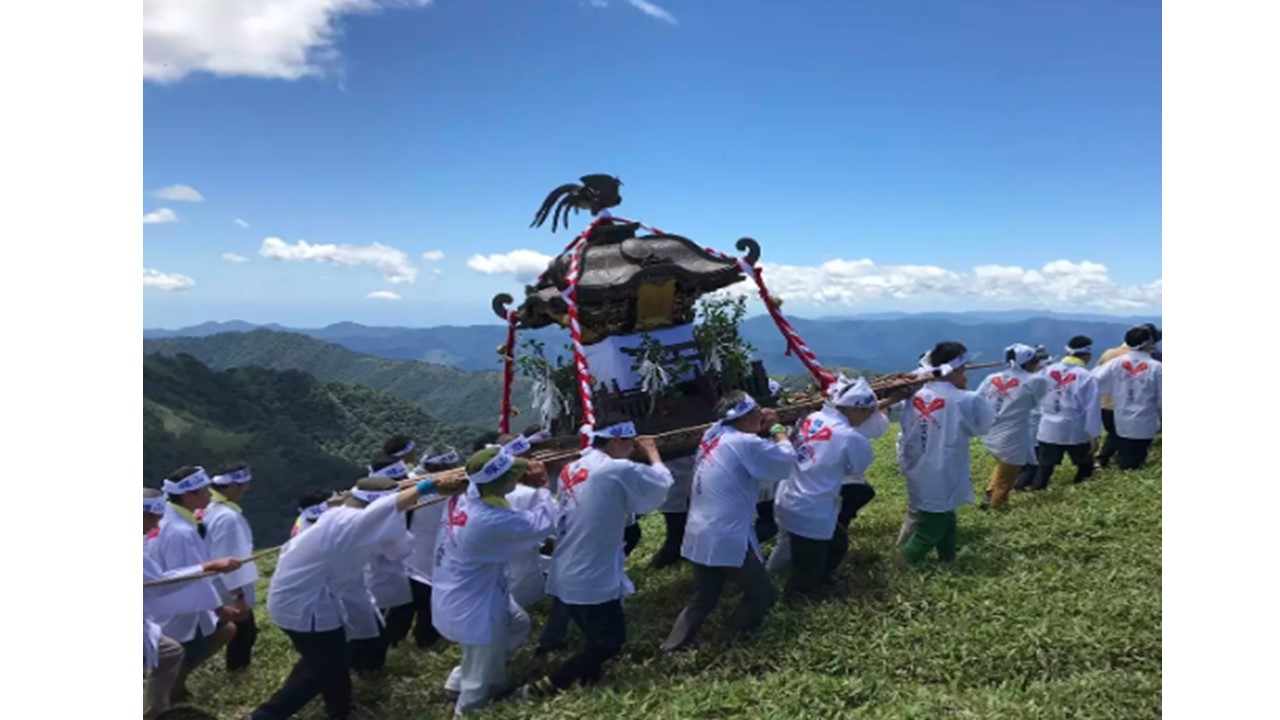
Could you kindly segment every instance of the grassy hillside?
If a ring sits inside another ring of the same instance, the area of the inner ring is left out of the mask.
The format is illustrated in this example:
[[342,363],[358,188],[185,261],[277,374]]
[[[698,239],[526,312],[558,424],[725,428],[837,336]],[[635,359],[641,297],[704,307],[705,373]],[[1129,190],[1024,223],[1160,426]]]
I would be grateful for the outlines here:
[[[670,658],[655,651],[687,598],[692,584],[687,566],[653,573],[643,566],[661,538],[661,518],[644,517],[645,539],[628,564],[639,593],[627,601],[628,646],[597,690],[575,690],[548,702],[499,704],[477,716],[496,720],[592,718],[780,718],[970,719],[1049,720],[1157,717],[1161,688],[1161,456],[1157,443],[1149,469],[1128,475],[1106,470],[1084,486],[1069,485],[1070,468],[1062,468],[1048,491],[1034,496],[1015,494],[1010,513],[989,513],[970,506],[960,512],[961,553],[953,566],[941,567],[931,560],[918,568],[899,571],[888,562],[905,507],[905,490],[892,461],[892,439],[887,436],[876,443],[877,459],[869,478],[880,494],[855,522],[850,557],[838,575],[848,598],[803,606],[778,606],[755,641],[729,642],[723,629],[738,596],[732,589],[706,627],[697,650]],[[454,645],[425,652],[401,645],[391,651],[385,678],[356,681],[356,696],[373,717],[388,720],[450,717],[451,707],[439,688],[460,654]],[[230,681],[216,664],[198,670],[190,686],[217,717],[238,717],[274,691],[296,657],[281,632],[265,627],[250,675]],[[521,681],[548,667],[530,654],[535,634],[515,656],[510,676]],[[993,464],[975,443],[973,473],[978,494]],[[324,716],[318,700],[297,717],[314,720]],[[534,615],[536,635],[545,620],[545,605]],[[259,626],[270,626],[264,609],[258,608]]]
[[[403,398],[431,416],[451,423],[495,427],[500,404],[501,378],[498,372],[469,372],[442,365],[402,360],[393,360],[363,355],[338,345],[297,334],[262,330],[250,332],[232,332],[207,336],[144,340],[144,353],[171,355],[186,353],[216,369],[255,366],[271,369],[305,371],[322,380],[359,384]],[[527,384],[520,378],[515,389],[514,400],[518,407],[528,407]],[[489,344],[490,367],[498,368],[497,346],[500,339]]]
[[245,368],[217,373],[190,356],[167,357],[154,355],[144,358],[144,484],[157,488],[165,475],[184,464],[200,464],[213,471],[222,462],[239,459],[251,463],[256,480],[244,507],[259,542],[270,544],[284,540],[296,514],[296,498],[308,487],[341,488],[363,476],[366,463],[386,439],[397,432],[410,433],[424,441],[467,446],[480,430],[439,422],[400,399],[365,388],[337,383],[323,383],[303,372]]

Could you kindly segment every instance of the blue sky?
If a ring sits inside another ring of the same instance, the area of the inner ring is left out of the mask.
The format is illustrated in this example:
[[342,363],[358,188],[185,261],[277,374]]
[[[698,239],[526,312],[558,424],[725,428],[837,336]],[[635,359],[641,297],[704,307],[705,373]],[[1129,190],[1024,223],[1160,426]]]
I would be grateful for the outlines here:
[[494,321],[487,308],[494,292],[518,292],[543,255],[555,254],[570,236],[527,227],[546,191],[589,172],[621,176],[625,201],[618,212],[728,251],[742,234],[761,240],[766,277],[796,315],[1038,307],[1067,311],[1134,313],[1161,310],[1161,22],[1159,2],[1071,0],[777,2],[688,0],[397,0],[369,13],[356,0],[228,0],[213,7],[176,0],[150,0],[144,7],[144,215],[144,239],[144,325],[163,328],[232,318],[310,327],[343,320],[419,326]]

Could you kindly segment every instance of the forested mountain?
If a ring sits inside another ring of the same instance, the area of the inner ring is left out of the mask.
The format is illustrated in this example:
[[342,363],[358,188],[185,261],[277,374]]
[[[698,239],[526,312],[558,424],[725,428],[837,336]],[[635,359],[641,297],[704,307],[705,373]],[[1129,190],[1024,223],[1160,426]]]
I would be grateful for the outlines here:
[[164,476],[182,465],[198,464],[213,472],[223,463],[239,459],[252,465],[255,481],[244,506],[259,545],[270,545],[283,541],[296,515],[296,498],[309,487],[346,488],[366,473],[365,467],[388,437],[396,433],[408,433],[425,444],[468,446],[481,429],[440,422],[399,398],[363,387],[334,382],[321,382],[306,372],[271,370],[253,367],[216,372],[188,354],[171,357],[152,355],[144,357],[144,485],[158,488]]
[[[259,329],[249,332],[232,332],[207,336],[144,340],[144,353],[171,355],[186,353],[215,369],[254,366],[278,370],[293,369],[304,371],[323,381],[353,383],[389,393],[409,402],[432,417],[443,421],[492,428],[496,425],[500,405],[501,377],[500,372],[468,372],[438,364],[365,356],[338,345],[298,334]],[[512,398],[518,408],[528,406],[528,383],[518,377]],[[491,342],[489,350],[491,367],[498,367],[497,342]]]
[[[1090,335],[1102,348],[1119,345],[1127,328],[1140,322],[1159,322],[1159,318],[1140,317],[1076,316],[1016,311],[1005,313],[946,313],[822,319],[790,318],[806,342],[825,365],[854,367],[877,373],[901,371],[913,367],[921,352],[941,340],[957,340],[968,346],[979,362],[1000,359],[1004,347],[1015,342],[1044,345],[1056,354],[1076,334]],[[497,371],[496,347],[505,339],[505,329],[499,325],[451,326],[424,328],[372,327],[345,322],[316,329],[301,329],[288,331],[324,340],[356,352],[387,359],[420,360],[465,370]],[[750,317],[741,324],[742,338],[756,347],[756,354],[773,374],[793,374],[805,372],[797,359],[786,356],[786,345],[769,317]],[[227,323],[209,323],[177,331],[145,330],[145,337],[206,335],[211,332],[244,333],[250,324],[235,321]],[[565,331],[550,328],[520,335],[534,337],[545,343],[549,352],[560,352],[569,335]],[[498,383],[496,373],[492,374],[495,389]],[[363,380],[357,377],[336,379]]]

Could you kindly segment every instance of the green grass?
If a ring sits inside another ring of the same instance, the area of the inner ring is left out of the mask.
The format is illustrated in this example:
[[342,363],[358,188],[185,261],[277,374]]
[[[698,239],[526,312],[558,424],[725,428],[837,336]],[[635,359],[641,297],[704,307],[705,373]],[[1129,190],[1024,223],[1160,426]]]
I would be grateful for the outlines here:
[[[653,573],[644,566],[663,537],[660,517],[644,518],[644,542],[632,556],[629,571],[639,590],[627,603],[629,644],[601,686],[536,703],[508,702],[477,713],[485,718],[837,718],[1139,718],[1159,716],[1161,685],[1161,458],[1158,440],[1147,469],[1134,473],[1102,471],[1082,487],[1070,485],[1071,466],[1060,467],[1049,491],[1032,496],[1015,493],[1009,513],[984,512],[971,505],[959,512],[961,554],[949,567],[930,560],[911,570],[898,570],[888,562],[905,509],[905,488],[893,462],[891,433],[876,443],[877,459],[869,478],[879,494],[854,523],[850,555],[838,577],[850,594],[846,599],[798,606],[778,605],[756,639],[736,643],[723,629],[738,596],[730,591],[693,651],[667,658],[656,651],[692,587],[687,566]],[[385,676],[377,681],[354,680],[357,701],[376,718],[445,718],[453,711],[439,688],[460,654],[455,645],[424,652],[403,644],[391,651]],[[275,690],[296,657],[286,639],[258,608],[260,634],[253,669],[244,677],[229,679],[216,659],[197,671],[190,684],[203,707],[222,719],[246,713]],[[528,679],[547,667],[530,653],[547,608],[536,611],[534,633],[511,664],[512,679]],[[975,443],[973,472],[979,497],[993,462]],[[323,718],[318,700],[298,717]]]

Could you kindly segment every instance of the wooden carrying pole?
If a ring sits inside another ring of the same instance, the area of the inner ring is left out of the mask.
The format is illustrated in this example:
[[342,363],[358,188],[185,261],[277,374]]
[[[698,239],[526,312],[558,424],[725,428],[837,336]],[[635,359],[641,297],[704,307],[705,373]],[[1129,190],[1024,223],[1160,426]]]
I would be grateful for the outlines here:
[[[145,581],[143,586],[144,588],[160,586],[202,579],[221,574],[217,572],[203,572],[198,574],[166,578],[150,581]],[[278,552],[282,549],[283,545],[260,550],[247,558],[240,559],[240,563],[244,564],[269,556]]]
[[[713,423],[707,423],[659,433],[653,436],[658,449],[664,458],[680,458],[695,451],[702,436]],[[940,378],[930,377],[918,377],[911,373],[900,373],[871,380],[869,384],[881,399],[902,400],[921,385]],[[535,449],[526,456],[547,466],[548,472],[557,472],[564,465],[578,458],[581,452],[580,448],[561,448]],[[825,401],[822,397],[811,397],[775,410],[778,422],[788,425],[821,408]],[[467,484],[465,471],[462,467],[431,474],[442,495],[454,495],[465,491]],[[967,370],[987,369],[1005,366],[1005,361],[965,366]],[[430,501],[419,506],[434,503]]]

